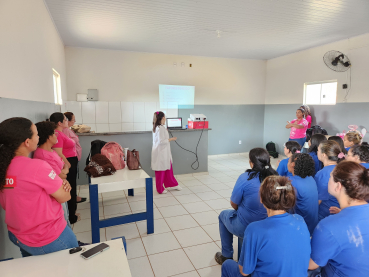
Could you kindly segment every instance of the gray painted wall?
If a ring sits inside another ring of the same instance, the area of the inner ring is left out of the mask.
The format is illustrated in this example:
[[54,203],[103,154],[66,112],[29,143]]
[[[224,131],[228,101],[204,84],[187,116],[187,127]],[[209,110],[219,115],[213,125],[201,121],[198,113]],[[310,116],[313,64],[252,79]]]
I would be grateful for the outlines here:
[[[95,140],[114,141],[118,143],[123,147],[127,147],[131,150],[135,149],[139,151],[140,155],[140,162],[144,170],[152,177],[156,174],[151,169],[152,132],[147,133],[114,135],[84,136],[80,136],[80,143],[82,147],[82,158],[79,164],[79,178],[76,183],[79,185],[88,184],[88,179],[86,173],[84,172],[85,162],[90,150],[91,141]],[[198,170],[192,170],[191,165],[195,160],[195,155],[183,150],[173,142],[171,142],[171,146],[173,161],[173,168],[174,174],[184,174],[196,172],[208,172],[208,132],[213,132],[210,130],[208,131],[204,130],[198,148],[198,154],[200,165]],[[172,131],[173,135],[177,137],[177,142],[184,148],[195,152],[196,146],[202,131]]]
[[[334,135],[348,129],[348,125],[354,124],[359,126],[360,131],[364,126],[369,131],[369,103],[339,103],[335,105],[314,105],[310,106],[312,114],[312,126],[319,125],[323,128],[326,129],[329,135]],[[294,104],[285,104],[281,105],[265,105],[264,132],[264,145],[270,141],[275,141],[278,151],[283,153],[283,145],[289,138],[290,130],[285,128],[287,121],[294,119],[296,110],[299,106]],[[364,138],[365,142],[369,140],[369,135]]]
[[[182,117],[184,126],[187,125],[187,120],[191,114],[202,114],[206,115],[209,121],[209,128],[213,128],[209,133],[209,155],[247,152],[254,147],[261,147],[263,141],[264,109],[264,105],[197,105],[192,109],[179,109],[179,117]],[[240,139],[243,144],[238,144]]]
[[[56,106],[55,104],[42,102],[20,100],[4,98],[0,98],[0,122],[6,119],[13,117],[24,117],[29,119],[35,123],[44,120],[52,114],[53,112],[60,111],[60,106]],[[0,206],[0,260],[10,258],[20,258],[21,254],[19,248],[14,245],[8,238],[8,231],[5,222],[5,212]]]

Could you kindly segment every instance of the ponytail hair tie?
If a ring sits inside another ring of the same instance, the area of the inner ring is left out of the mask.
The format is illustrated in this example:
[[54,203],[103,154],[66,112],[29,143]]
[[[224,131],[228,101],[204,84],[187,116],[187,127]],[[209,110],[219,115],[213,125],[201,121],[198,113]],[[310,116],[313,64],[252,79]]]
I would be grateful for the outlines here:
[[159,115],[159,111],[157,111],[156,114]]
[[345,157],[345,155],[342,151],[340,154],[339,152],[338,158],[341,159]]
[[295,154],[296,153],[301,153],[300,150],[296,150]]

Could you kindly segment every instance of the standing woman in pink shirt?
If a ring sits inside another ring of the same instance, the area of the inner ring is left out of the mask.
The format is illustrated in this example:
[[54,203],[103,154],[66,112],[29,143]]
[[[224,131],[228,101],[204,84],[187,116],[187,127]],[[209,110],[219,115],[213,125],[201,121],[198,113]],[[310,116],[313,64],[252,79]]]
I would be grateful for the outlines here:
[[77,186],[76,182],[77,178],[77,171],[78,161],[75,141],[69,138],[63,133],[63,129],[68,128],[68,120],[63,113],[58,112],[54,113],[50,116],[50,121],[55,123],[56,127],[55,132],[59,141],[53,146],[53,148],[63,160],[65,164],[69,165],[69,171],[67,175],[67,180],[71,186],[71,198],[68,202],[69,218],[70,223],[73,224],[78,221],[78,216],[76,215],[77,205],[77,196],[76,192]]
[[305,141],[306,143],[306,131],[308,127],[308,121],[304,118],[305,110],[300,107],[296,111],[296,116],[297,118],[291,121],[292,122],[287,121],[288,124],[286,126],[287,129],[291,129],[290,132],[290,136],[289,140],[295,141],[298,142],[303,148]]
[[307,105],[303,105],[299,108],[301,108],[305,110],[304,118],[308,121],[308,128],[311,128],[312,122],[311,112],[309,106]]
[[41,255],[79,246],[76,237],[64,218],[63,208],[60,204],[69,200],[71,187],[67,181],[63,181],[54,171],[48,163],[42,160],[29,158],[30,153],[36,150],[39,139],[36,126],[28,118],[9,118],[0,123],[0,204],[6,212],[5,221],[8,231],[9,239],[20,248],[23,257],[34,255]]
[[[75,117],[75,115],[71,112],[65,112],[64,114],[68,120],[68,128],[64,128],[62,131],[65,135],[71,139],[76,143],[76,147],[78,162],[81,160],[82,152],[82,148],[79,142],[79,138],[71,128],[75,123],[76,122]],[[81,203],[86,201],[88,199],[86,198],[82,198],[78,196],[77,197],[77,203]],[[77,169],[78,171],[78,166]]]

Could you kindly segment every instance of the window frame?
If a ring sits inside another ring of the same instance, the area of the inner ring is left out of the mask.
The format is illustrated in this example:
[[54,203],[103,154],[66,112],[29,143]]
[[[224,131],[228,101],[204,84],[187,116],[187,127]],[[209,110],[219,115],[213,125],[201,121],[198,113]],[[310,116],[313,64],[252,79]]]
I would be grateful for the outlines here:
[[60,74],[53,68],[52,67],[53,77],[53,83],[54,97],[54,101],[56,105],[63,105],[62,95],[61,86],[61,81]]
[[[338,80],[337,79],[333,79],[335,80],[330,80],[314,82],[308,82],[304,83],[303,104],[306,105],[336,105],[337,103],[338,82]],[[323,103],[323,104],[321,103],[322,91],[322,87],[321,85],[320,94],[320,103],[318,104],[314,104],[306,103],[306,94],[307,86],[310,85],[314,85],[318,84],[322,85],[327,83],[336,83],[336,92],[335,103],[329,103],[331,104]]]

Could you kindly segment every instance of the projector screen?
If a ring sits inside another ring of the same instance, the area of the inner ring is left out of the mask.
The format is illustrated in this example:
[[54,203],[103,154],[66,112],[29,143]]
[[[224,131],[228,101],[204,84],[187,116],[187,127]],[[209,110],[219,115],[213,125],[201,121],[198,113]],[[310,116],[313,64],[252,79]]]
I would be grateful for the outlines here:
[[188,86],[166,85],[159,85],[159,92],[160,108],[163,109],[169,108],[177,109],[175,108],[182,109],[193,109],[194,105],[195,87],[193,86]]

